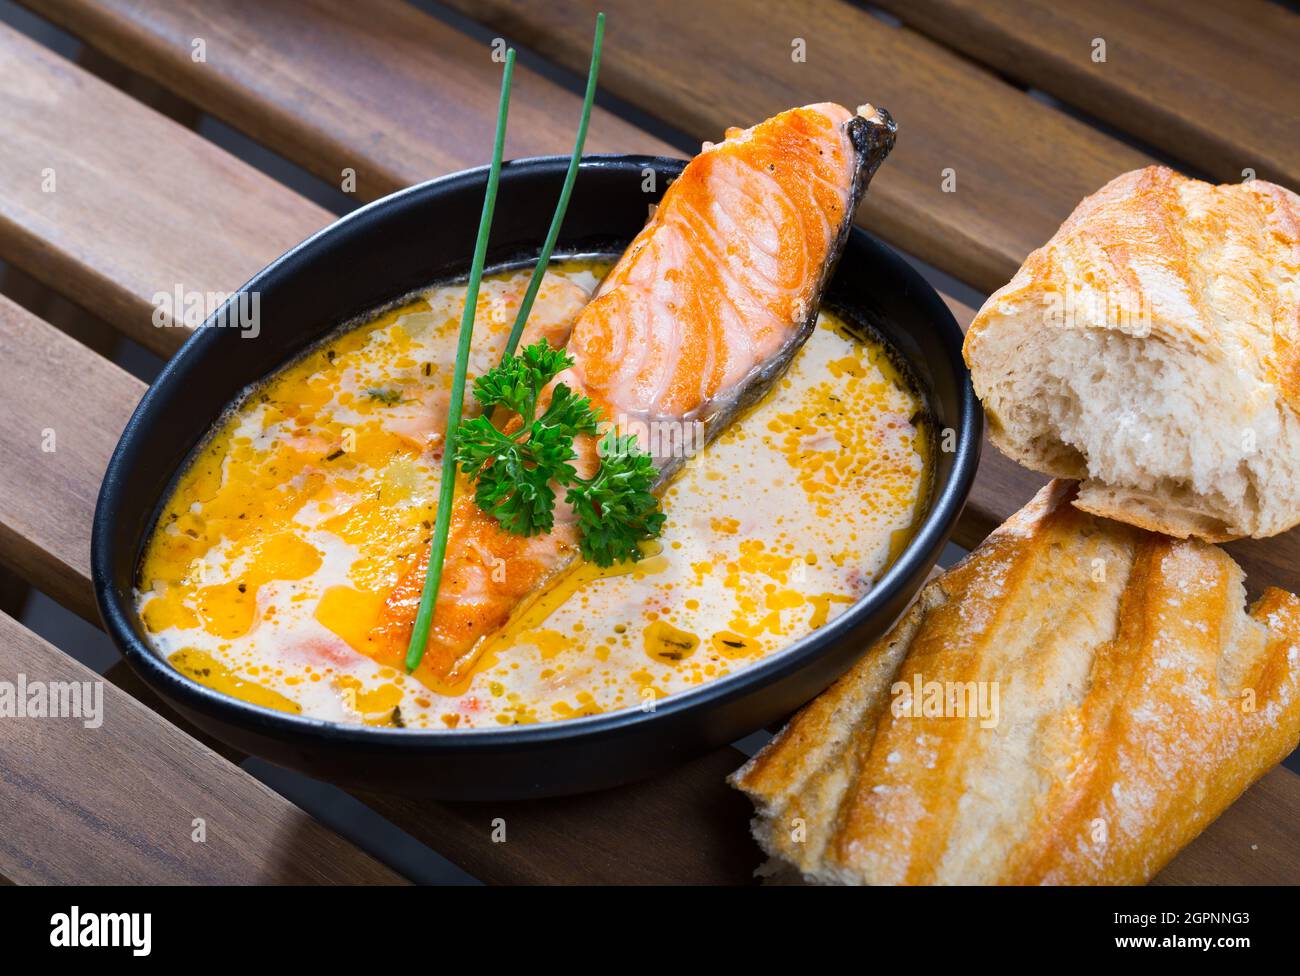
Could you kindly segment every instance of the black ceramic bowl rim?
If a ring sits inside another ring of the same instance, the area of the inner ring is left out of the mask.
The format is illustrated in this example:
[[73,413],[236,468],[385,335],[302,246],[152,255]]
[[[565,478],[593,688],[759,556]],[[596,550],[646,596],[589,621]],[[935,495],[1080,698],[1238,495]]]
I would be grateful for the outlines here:
[[[136,407],[109,462],[99,494],[92,531],[91,569],[95,593],[106,629],[132,665],[186,706],[269,734],[306,735],[342,744],[420,752],[493,750],[502,747],[530,747],[583,737],[595,742],[608,733],[637,725],[661,723],[686,710],[705,710],[798,671],[806,661],[819,655],[859,621],[879,611],[902,583],[926,561],[928,553],[947,538],[966,501],[978,463],[984,417],[961,356],[962,333],[947,307],[928,283],[896,253],[855,226],[875,259],[895,265],[918,289],[913,298],[927,304],[949,361],[941,365],[966,381],[961,383],[959,421],[951,476],[935,491],[922,523],[899,556],[867,594],[825,625],[745,668],[658,701],[652,711],[634,707],[591,716],[514,726],[453,729],[395,729],[317,719],[258,706],[205,687],[175,669],[134,632],[135,607],[120,598],[113,584],[113,550],[109,525],[120,504],[123,474],[134,460],[130,447],[135,429],[168,387],[180,382],[181,363],[202,356],[221,330],[208,326],[225,312],[226,304],[216,311],[165,366]],[[433,190],[456,191],[484,183],[486,166],[416,184],[350,212],[283,254],[231,295],[227,306],[243,293],[267,288],[281,275],[289,274],[321,245],[356,224],[384,220],[386,212]],[[683,160],[637,155],[584,155],[582,168],[637,166],[682,167]],[[567,156],[518,159],[504,164],[503,179],[513,171],[568,166]]]

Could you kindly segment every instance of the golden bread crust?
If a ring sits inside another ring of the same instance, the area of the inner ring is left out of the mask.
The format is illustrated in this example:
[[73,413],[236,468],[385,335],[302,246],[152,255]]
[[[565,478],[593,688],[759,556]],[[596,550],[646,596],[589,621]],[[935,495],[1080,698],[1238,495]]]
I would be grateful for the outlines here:
[[1069,309],[1066,292],[1073,289],[1106,296],[1086,310],[1074,304],[1068,326],[1129,331],[1148,328],[1155,339],[1220,350],[1235,366],[1264,374],[1281,392],[1292,411],[1300,411],[1300,197],[1288,189],[1263,181],[1215,185],[1188,178],[1161,165],[1124,173],[1081,202],[1048,242],[1030,254],[1014,278],[990,297],[969,326],[963,349],[967,364],[974,369],[982,334],[1027,300]]
[[1015,276],[984,303],[965,337],[963,354],[990,419],[989,439],[1008,456],[1043,474],[1084,479],[1081,507],[1143,528],[1209,541],[1271,536],[1300,522],[1300,290],[1300,196],[1264,180],[1215,186],[1154,166],[1121,175],[1082,202],[1046,244],[1030,254]]
[[[1088,515],[1071,506],[1074,484],[1055,480],[957,567],[926,586],[914,607],[849,673],[797,715],[783,732],[731,778],[757,805],[753,834],[768,854],[797,868],[808,880],[836,883],[1134,883],[1148,880],[1257,778],[1294,748],[1300,735],[1300,598],[1273,588],[1246,614],[1241,570],[1224,551],[1201,542],[1177,540]],[[998,721],[991,725],[971,707],[965,717],[951,714],[953,701],[975,702],[974,686],[999,687]],[[949,715],[912,709],[913,690],[935,686],[970,693],[947,698]]]
[[1151,504],[1138,504],[1132,499],[1113,499],[1107,492],[1094,491],[1086,493],[1081,492],[1073,499],[1073,505],[1081,511],[1122,522],[1152,532],[1162,533],[1178,539],[1197,538],[1208,543],[1221,543],[1241,538],[1238,534],[1225,531],[1221,524],[1201,518],[1193,518],[1180,511],[1169,509],[1153,511]]

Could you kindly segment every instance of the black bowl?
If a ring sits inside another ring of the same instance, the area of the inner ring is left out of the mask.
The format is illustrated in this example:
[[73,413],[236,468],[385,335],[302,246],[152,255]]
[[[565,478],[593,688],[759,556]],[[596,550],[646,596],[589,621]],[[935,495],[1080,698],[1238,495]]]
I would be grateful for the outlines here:
[[[624,783],[678,764],[778,720],[821,691],[896,620],[935,562],[968,495],[978,460],[983,418],[960,354],[962,335],[947,308],[929,285],[896,254],[858,229],[853,231],[825,301],[880,333],[922,389],[936,428],[956,431],[955,450],[936,452],[930,508],[910,544],[870,593],[821,629],[749,668],[658,703],[653,712],[634,709],[548,724],[465,730],[381,729],[319,721],[254,706],[206,688],[181,674],[150,649],[133,606],[132,588],[144,543],[175,478],[223,410],[245,389],[348,320],[437,280],[464,275],[472,252],[486,179],[481,168],[435,180],[389,196],[343,218],[281,257],[240,290],[260,294],[260,334],[251,342],[236,328],[215,326],[237,320],[222,309],[197,330],[146,393],[122,435],[102,484],[93,530],[92,567],[97,600],[108,631],[144,680],[195,725],[236,748],[324,779],[367,789],[461,799],[496,799],[571,793]],[[556,253],[619,252],[645,222],[648,207],[684,165],[678,160],[638,156],[585,158]],[[515,161],[503,167],[489,259],[489,267],[509,266],[538,253],[568,162],[559,157]]]

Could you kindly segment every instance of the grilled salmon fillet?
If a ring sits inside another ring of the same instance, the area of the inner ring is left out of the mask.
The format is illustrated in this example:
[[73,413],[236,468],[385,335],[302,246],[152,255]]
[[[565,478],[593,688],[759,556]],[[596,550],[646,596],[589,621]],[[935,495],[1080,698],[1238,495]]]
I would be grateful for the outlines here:
[[[866,106],[858,113],[827,102],[786,111],[747,130],[729,129],[723,142],[705,146],[667,190],[655,212],[576,319],[567,346],[575,364],[557,379],[591,400],[622,429],[632,422],[701,422],[707,442],[741,409],[764,395],[814,328],[822,291],[843,248],[858,203],[870,179],[892,147],[896,127],[887,112]],[[576,526],[561,505],[553,532],[530,538],[511,535],[477,507],[468,486],[461,485],[456,499],[440,591],[426,651],[415,676],[444,692],[467,676],[480,640],[503,625],[517,606],[572,563],[578,552]],[[389,596],[373,642],[395,666],[403,657],[417,610],[427,563],[426,552]],[[594,439],[577,442],[579,472],[588,476],[597,462]],[[656,456],[660,486],[685,458]]]

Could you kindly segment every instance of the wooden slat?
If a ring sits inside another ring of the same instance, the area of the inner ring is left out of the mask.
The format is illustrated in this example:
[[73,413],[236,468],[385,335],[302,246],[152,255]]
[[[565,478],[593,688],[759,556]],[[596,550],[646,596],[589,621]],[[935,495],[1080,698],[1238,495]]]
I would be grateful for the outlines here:
[[[726,747],[659,777],[615,790],[543,801],[444,805],[388,796],[363,796],[372,807],[480,879],[489,883],[747,884],[763,858],[749,837],[748,822],[753,812],[748,800],[725,784],[724,777],[745,762],[744,754]],[[493,840],[494,821],[504,821],[505,843]]]
[[[104,51],[155,79],[337,186],[344,168],[355,169],[358,195],[370,199],[437,175],[483,164],[489,156],[496,108],[499,65],[492,62],[490,47],[426,15],[401,0],[356,3],[351,0],[303,0],[290,4],[245,0],[192,0],[184,4],[151,0],[26,0],[27,5]],[[507,158],[570,152],[581,101],[523,65],[516,66],[506,150]],[[681,155],[672,147],[598,107],[592,114],[587,151]],[[192,57],[194,38],[204,39],[208,61],[199,64]],[[358,140],[365,140],[365,154],[357,153]]]
[[274,181],[9,28],[0,25],[0,129],[5,133],[0,165],[0,255],[155,351],[170,353],[186,338],[183,328],[156,328],[151,321],[155,293],[183,289],[232,291],[281,252],[330,221],[331,214],[280,187]]
[[[12,573],[98,626],[99,616],[90,585],[90,527],[98,490],[110,453],[145,387],[142,382],[0,294],[0,347],[7,352],[0,362],[0,455],[0,564]],[[159,711],[163,703],[124,664],[109,675],[114,683]],[[207,744],[236,762],[242,758],[220,743]],[[172,722],[194,734],[188,722],[169,711]]]
[[[69,884],[400,883],[401,878],[333,833],[292,804],[0,612],[0,680],[11,682],[87,682],[103,684],[102,725],[93,729],[77,718],[6,718],[0,722],[0,873],[16,882]],[[203,820],[204,841],[195,842],[196,818]]]
[[[1300,84],[1300,17],[1280,3],[1263,0],[1236,0],[1229,4],[1207,0],[1080,0],[1068,4],[1047,0],[876,0],[877,4],[924,33],[1019,80],[1056,96],[1225,182],[1241,181],[1244,169],[1300,190]],[[1095,39],[1105,42],[1105,62],[1093,61]]]
[[1153,880],[1158,884],[1197,885],[1257,885],[1296,884],[1300,876],[1300,777],[1281,766],[1271,771],[1236,801],[1233,806],[1189,845]]
[[[99,483],[111,449],[143,390],[144,384],[0,295],[0,413],[6,420],[0,427],[0,560],[28,581],[93,622],[98,620],[89,579],[89,530]],[[137,846],[65,880],[90,881],[100,869],[104,881],[300,880],[383,881],[384,876],[370,860],[236,768],[227,764],[210,782],[230,794],[222,806],[209,805],[212,815],[251,816],[249,831],[271,826],[264,839],[250,845],[243,829],[236,834],[249,856],[220,869],[204,860],[173,857],[160,861],[154,874],[147,874],[144,859],[151,854],[148,813],[137,812],[139,823],[128,823],[126,807],[117,808],[118,818],[96,807],[101,820],[87,820],[83,827],[103,831],[92,847],[39,844],[27,820],[53,825],[30,805],[11,809],[27,826],[17,834],[31,843],[18,880],[51,880],[44,872],[74,870],[77,855],[89,859],[117,832]],[[153,714],[147,722],[128,709],[125,727],[115,717],[92,741],[104,769],[133,768],[116,762],[110,753],[119,748],[136,748],[142,738],[163,743],[172,762],[189,767],[198,778],[213,766],[212,753]],[[14,763],[26,780],[79,819],[86,820],[71,791],[83,773],[58,744],[35,749],[25,740],[22,764]],[[20,670],[32,677],[59,668],[44,659],[54,650],[42,647],[42,668],[22,667],[9,638],[36,654],[21,634],[0,633],[0,677],[9,681]],[[324,866],[302,867],[255,859],[295,845]],[[159,778],[158,785],[180,797],[191,795],[196,787]],[[115,690],[105,692],[115,711],[126,696]],[[113,779],[120,794],[133,793],[125,779]],[[0,826],[0,844],[12,832]],[[5,774],[12,785],[20,773]],[[154,769],[142,759],[141,770]],[[0,731],[16,723],[5,720]],[[195,869],[188,878],[178,872]]]
[[[489,848],[483,807],[462,808],[387,799],[371,801],[411,831],[496,880],[530,877],[559,879],[568,864],[568,879],[580,880],[586,871],[603,878],[633,880],[684,879],[689,866],[686,858],[664,867],[662,849],[666,844],[685,850],[733,851],[739,831],[733,816],[716,820],[691,816],[687,811],[735,801],[720,781],[720,773],[741,761],[738,752],[727,749],[644,788],[654,788],[663,812],[658,821],[672,824],[672,838],[661,832],[625,831],[618,824],[645,823],[637,818],[637,810],[644,805],[633,790],[547,805],[511,806],[506,818],[516,826],[506,854]],[[1010,482],[996,492],[984,492],[985,500],[975,512],[987,524],[1002,517],[997,512],[1014,509],[1031,492],[1032,478],[993,455],[985,468],[1004,471]],[[350,145],[342,147],[361,169],[369,168],[370,153],[376,149],[367,129],[349,130]],[[390,103],[379,90],[364,95],[370,102],[373,125],[386,128]],[[352,75],[346,51],[340,51],[329,76],[320,75],[320,84],[332,84],[330,78]],[[716,880],[735,874],[733,880],[742,881],[748,872],[737,867],[744,858],[738,858],[735,865],[711,876]],[[490,65],[480,72],[480,81],[490,88],[496,71]],[[1272,790],[1273,779],[1292,775],[1283,771],[1273,774],[1259,790]],[[1233,812],[1220,821],[1232,837]],[[563,829],[565,817],[584,824],[581,828]],[[616,865],[604,852],[621,851],[621,865]],[[284,97],[272,87],[265,97],[280,100]],[[570,95],[564,113],[572,113],[576,101]],[[392,70],[402,73],[410,69],[397,64]],[[268,85],[279,76],[272,72]],[[566,813],[548,813],[548,808]]]
[[[836,0],[807,0],[763,5],[760,14],[749,0],[716,0],[704,11],[696,0],[591,0],[562,4],[537,4],[528,0],[450,0],[450,5],[576,70],[587,63],[593,13],[602,7],[609,15],[601,83],[624,99],[702,139],[717,139],[726,126],[751,123],[792,105],[830,99],[852,106],[868,101],[888,107],[899,122],[898,146],[874,182],[861,212],[870,227],[890,241],[985,291],[999,287],[1013,274],[1027,252],[1047,239],[1080,199],[1117,174],[1149,163],[1144,155],[1031,98],[977,66],[908,29],[893,28],[859,7]],[[943,192],[944,171],[955,171],[955,192]],[[806,44],[806,61],[793,60],[797,39]]]
[[248,758],[246,754],[214,738],[194,725],[165,702],[124,659],[120,658],[104,670],[103,677],[124,693],[152,711],[157,713],[177,728],[234,764],[240,764]]
[[89,521],[106,464],[123,426],[144,390],[144,384],[0,295],[0,416],[0,559],[34,585],[90,621],[99,621],[92,595],[85,585],[89,566]]

